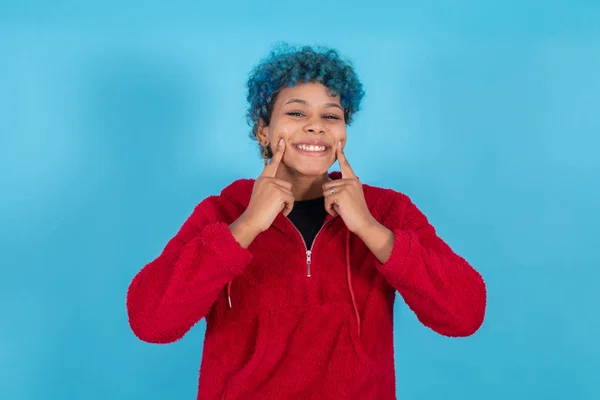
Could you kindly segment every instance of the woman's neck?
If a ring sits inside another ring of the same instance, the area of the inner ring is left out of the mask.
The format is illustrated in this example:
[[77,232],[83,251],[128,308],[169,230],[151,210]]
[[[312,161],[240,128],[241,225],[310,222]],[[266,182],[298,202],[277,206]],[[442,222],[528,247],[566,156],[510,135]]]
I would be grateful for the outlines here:
[[[285,180],[292,183],[292,192],[296,201],[308,200],[317,198],[323,196],[323,192],[322,185],[331,180],[327,173],[320,176],[312,176],[302,175],[295,173],[287,173],[283,174],[278,174],[277,178]],[[281,167],[279,171],[284,172]]]

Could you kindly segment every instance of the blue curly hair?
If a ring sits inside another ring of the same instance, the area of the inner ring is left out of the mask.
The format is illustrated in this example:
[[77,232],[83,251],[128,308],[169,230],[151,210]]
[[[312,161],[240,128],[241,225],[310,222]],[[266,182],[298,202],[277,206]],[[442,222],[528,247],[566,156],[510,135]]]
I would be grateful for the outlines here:
[[[354,114],[359,110],[364,94],[363,86],[354,70],[350,61],[344,60],[336,50],[329,48],[314,48],[307,45],[297,49],[285,43],[278,43],[270,52],[268,56],[252,69],[247,84],[247,100],[249,104],[247,112],[247,120],[252,129],[250,136],[253,140],[257,140],[257,129],[259,120],[263,120],[265,124],[269,125],[274,103],[280,90],[286,87],[292,87],[299,83],[318,82],[326,86],[334,97],[340,94],[340,102],[344,110],[345,124],[351,125]],[[267,147],[266,154],[269,159],[273,156],[271,149]],[[263,150],[259,143],[259,148],[262,154]]]

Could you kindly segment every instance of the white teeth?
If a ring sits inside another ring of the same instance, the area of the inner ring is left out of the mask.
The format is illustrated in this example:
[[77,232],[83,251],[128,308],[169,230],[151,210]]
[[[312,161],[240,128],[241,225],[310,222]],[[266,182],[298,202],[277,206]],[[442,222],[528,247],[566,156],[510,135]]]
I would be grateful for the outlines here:
[[304,145],[297,145],[296,147],[301,150],[306,151],[321,152],[326,150],[326,147],[324,146]]

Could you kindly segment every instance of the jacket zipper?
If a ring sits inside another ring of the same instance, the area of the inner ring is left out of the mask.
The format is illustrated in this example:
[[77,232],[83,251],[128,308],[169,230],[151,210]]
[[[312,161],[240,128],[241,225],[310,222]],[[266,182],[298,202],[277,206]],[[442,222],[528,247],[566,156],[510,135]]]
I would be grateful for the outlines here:
[[[292,226],[298,233],[304,245],[306,253],[307,273],[307,277],[311,277],[311,269],[312,253],[312,249],[315,243],[318,236],[324,227],[330,222],[337,217],[337,215],[330,220],[324,223],[323,225],[316,234],[310,249],[308,249],[305,241],[302,235],[292,222],[288,219],[289,222]],[[232,308],[231,298],[228,293],[228,298],[229,308]],[[228,283],[231,285],[231,282]]]
[[297,231],[301,238],[304,245],[306,255],[307,273],[307,277],[311,277],[311,270],[312,252],[312,248],[313,248],[317,238],[318,237],[320,233],[327,224],[337,217],[337,215],[325,223],[324,223],[315,236],[315,237],[312,244],[310,249],[309,250],[304,239],[301,233],[289,219],[288,220],[294,229]]

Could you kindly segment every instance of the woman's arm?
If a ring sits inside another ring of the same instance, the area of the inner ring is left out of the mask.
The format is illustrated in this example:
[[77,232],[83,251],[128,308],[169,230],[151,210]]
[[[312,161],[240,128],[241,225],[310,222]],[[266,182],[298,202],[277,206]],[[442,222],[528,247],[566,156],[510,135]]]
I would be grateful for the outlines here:
[[206,216],[210,208],[210,198],[198,205],[176,235],[168,243],[161,254],[137,273],[130,284],[127,294],[127,310],[131,328],[139,339],[153,343],[170,343],[182,338],[190,329],[196,323],[207,314],[220,292],[229,281],[241,274],[252,258],[251,253],[239,244],[228,225],[222,222],[209,222]]
[[458,337],[471,335],[477,331],[483,322],[486,308],[486,287],[481,275],[464,259],[458,255],[439,237],[422,212],[406,196],[400,195],[390,213],[388,228],[376,221],[364,229],[359,235],[376,257],[376,266],[392,287],[397,290],[422,323],[442,335]]

